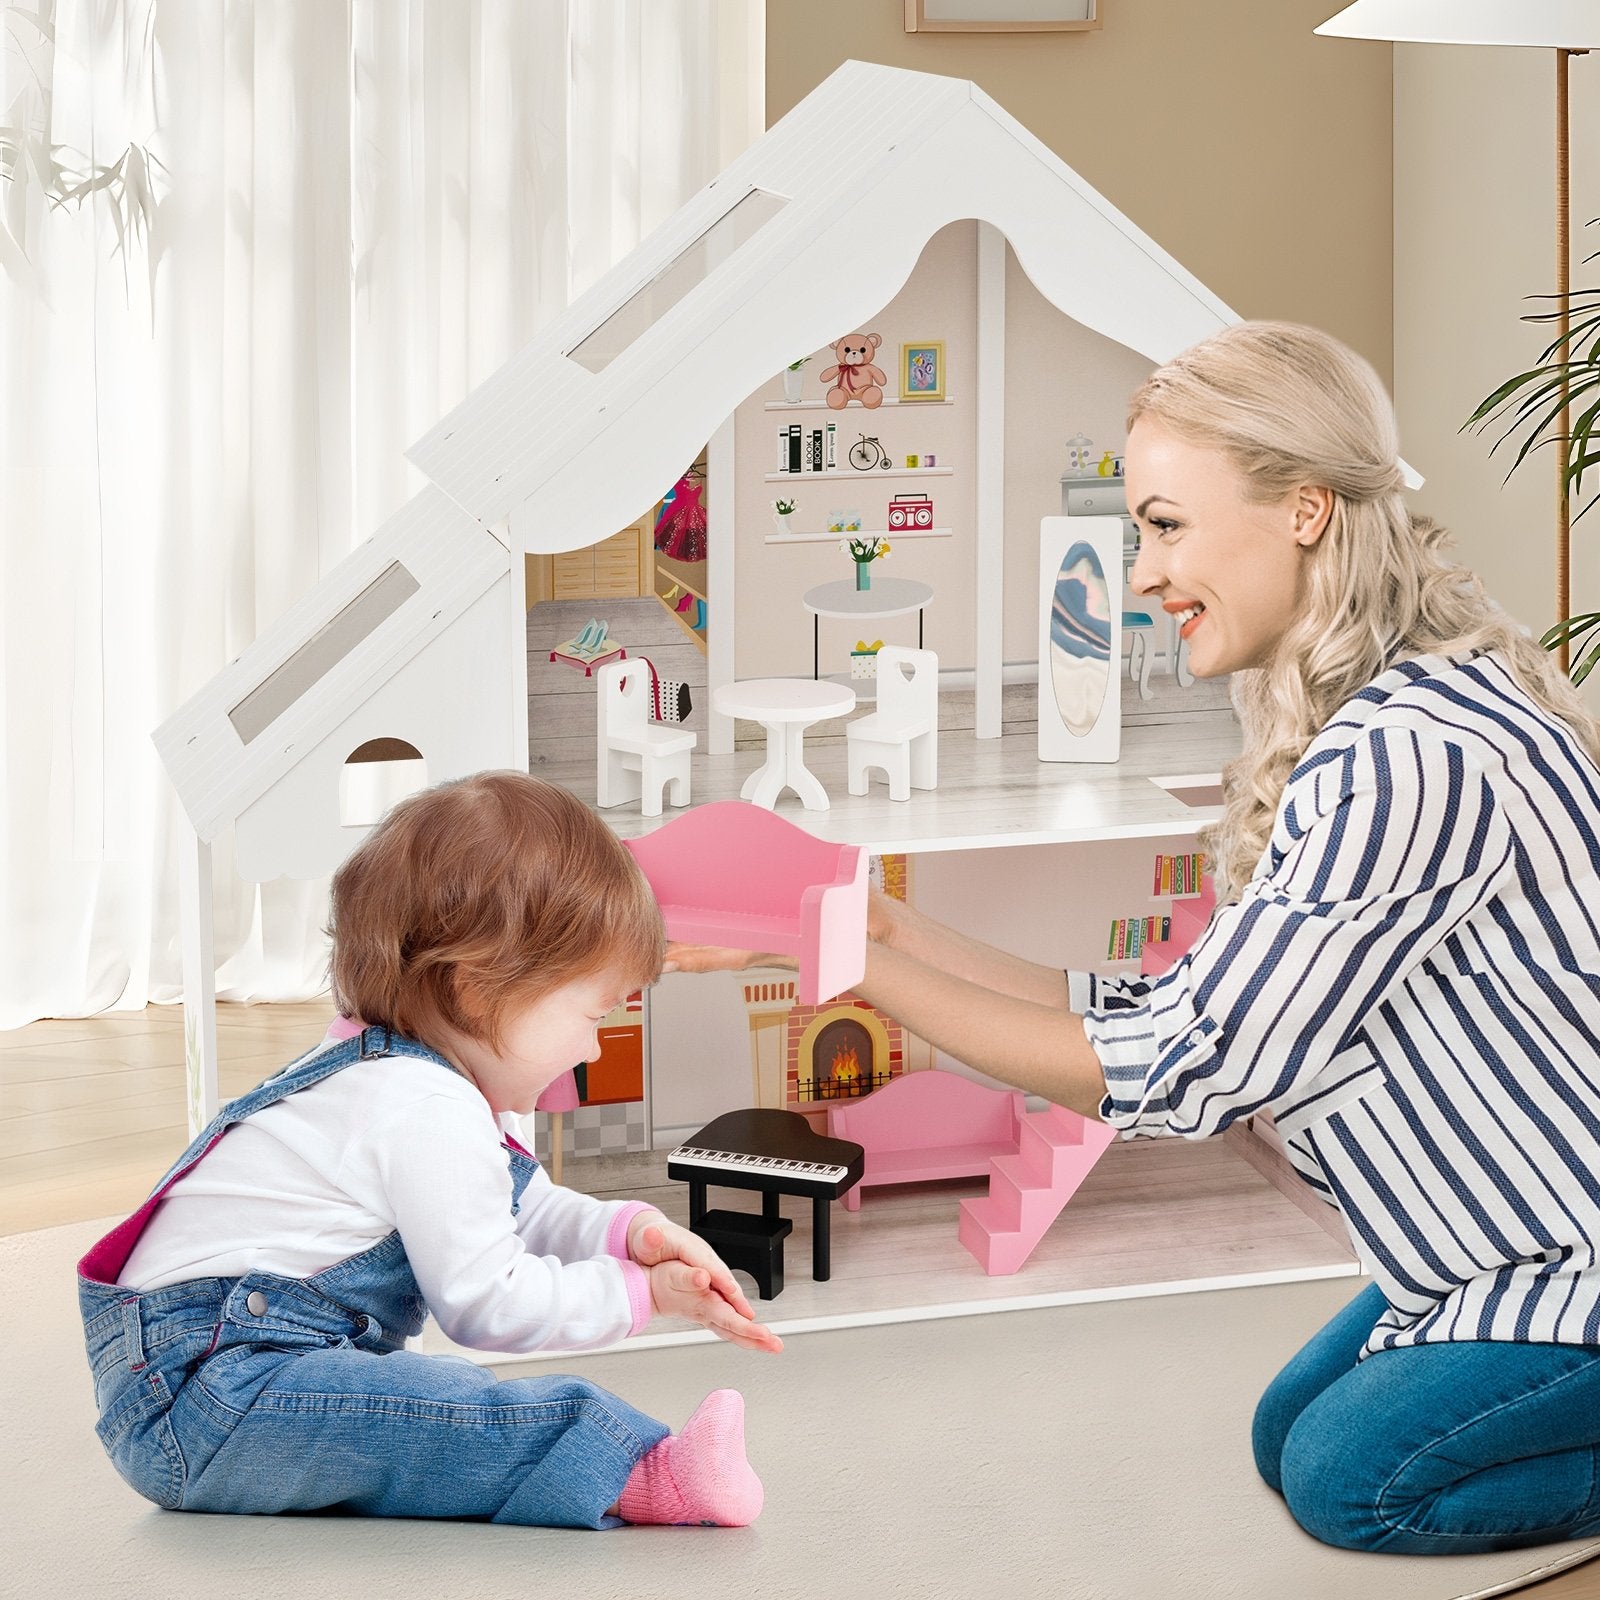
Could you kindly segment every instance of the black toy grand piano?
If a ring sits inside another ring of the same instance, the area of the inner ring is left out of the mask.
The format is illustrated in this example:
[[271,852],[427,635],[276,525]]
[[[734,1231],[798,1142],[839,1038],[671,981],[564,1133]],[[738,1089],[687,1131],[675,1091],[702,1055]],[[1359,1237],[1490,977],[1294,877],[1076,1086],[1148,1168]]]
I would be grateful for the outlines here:
[[[775,1109],[749,1109],[724,1114],[697,1132],[690,1141],[669,1153],[667,1177],[690,1183],[690,1230],[708,1241],[729,1265],[752,1272],[765,1300],[782,1290],[782,1240],[793,1225],[777,1211],[781,1193],[810,1197],[813,1202],[813,1279],[826,1282],[830,1275],[830,1205],[862,1178],[864,1151],[857,1143],[816,1134],[800,1113]],[[762,1214],[706,1209],[706,1189],[713,1184],[762,1192]]]

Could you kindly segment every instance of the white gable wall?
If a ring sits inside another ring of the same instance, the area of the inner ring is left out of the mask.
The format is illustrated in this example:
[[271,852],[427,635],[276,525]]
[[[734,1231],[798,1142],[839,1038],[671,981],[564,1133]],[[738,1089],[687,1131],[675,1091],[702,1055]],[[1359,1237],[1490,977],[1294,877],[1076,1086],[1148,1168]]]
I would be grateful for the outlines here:
[[[819,286],[788,270],[832,223],[919,147],[927,132],[970,106],[970,86],[963,81],[848,63],[639,246],[407,452],[411,460],[481,522],[492,525],[535,496],[559,515],[577,495],[543,500],[551,479],[584,477],[575,457],[638,408],[647,414],[611,443],[618,466],[660,429],[670,433],[648,487],[608,502],[597,521],[623,526],[622,504],[646,505],[658,497],[739,399],[790,357],[776,352],[821,339],[789,330],[773,306],[801,315]],[[666,268],[753,187],[791,199],[788,207],[603,372],[592,373],[563,356]],[[729,316],[758,295],[766,308],[755,349],[719,338]],[[557,551],[590,541],[571,539],[529,547]],[[664,410],[655,386],[677,375]],[[867,111],[889,83],[896,93]],[[917,253],[912,246],[900,274],[903,279]],[[559,539],[559,530],[549,528],[533,537]],[[710,398],[714,415],[698,411]]]
[[[509,552],[430,485],[348,556],[228,666],[154,731],[156,747],[200,840],[208,841],[262,795],[372,694],[397,675],[427,642],[447,630],[467,607],[512,570]],[[419,588],[256,737],[244,741],[228,715],[396,561],[414,576]]]
[[368,740],[389,737],[405,740],[422,753],[429,785],[481,770],[515,766],[513,681],[506,669],[507,652],[524,644],[511,634],[511,576],[509,572],[318,742],[237,818],[235,863],[242,878],[264,881],[281,875],[304,880],[332,871],[372,830],[368,827],[343,827],[340,822],[340,776],[348,756]]
[[912,159],[882,175],[875,190],[813,239],[766,286],[756,286],[742,304],[707,305],[699,343],[615,422],[600,426],[527,502],[530,549],[568,549],[606,537],[667,489],[724,417],[789,361],[870,320],[905,284],[927,239],[950,222],[976,217],[1002,228],[1029,278],[1046,298],[1082,324],[1159,362],[1236,318],[1096,196],[1064,180],[1034,151],[974,107],[929,136]]

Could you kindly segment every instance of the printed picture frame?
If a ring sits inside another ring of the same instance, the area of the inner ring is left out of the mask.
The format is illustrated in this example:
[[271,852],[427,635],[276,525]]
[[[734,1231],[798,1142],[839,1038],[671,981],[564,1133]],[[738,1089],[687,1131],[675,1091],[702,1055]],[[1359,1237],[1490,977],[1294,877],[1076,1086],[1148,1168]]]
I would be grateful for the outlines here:
[[899,368],[899,397],[902,402],[941,401],[945,399],[945,347],[943,341],[923,341],[901,344]]
[[903,0],[905,33],[932,32],[1043,32],[1091,30],[1102,27],[1101,0]]

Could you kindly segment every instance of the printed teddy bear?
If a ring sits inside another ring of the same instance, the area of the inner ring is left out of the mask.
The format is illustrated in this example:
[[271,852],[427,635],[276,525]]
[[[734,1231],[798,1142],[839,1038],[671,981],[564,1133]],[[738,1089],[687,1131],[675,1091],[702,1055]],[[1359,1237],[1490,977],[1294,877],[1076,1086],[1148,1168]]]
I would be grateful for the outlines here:
[[886,374],[871,360],[882,340],[877,333],[858,333],[844,337],[833,344],[837,365],[828,367],[820,375],[820,381],[833,384],[826,394],[826,403],[830,409],[843,409],[853,398],[869,409],[878,408],[883,402],[882,386],[886,381]]

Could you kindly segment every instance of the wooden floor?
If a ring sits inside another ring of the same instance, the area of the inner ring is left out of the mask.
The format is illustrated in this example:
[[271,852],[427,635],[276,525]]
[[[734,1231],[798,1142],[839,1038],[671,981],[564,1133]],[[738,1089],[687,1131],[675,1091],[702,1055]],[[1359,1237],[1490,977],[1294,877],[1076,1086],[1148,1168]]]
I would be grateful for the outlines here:
[[[857,1214],[833,1207],[833,1277],[826,1285],[812,1282],[809,1205],[785,1203],[796,1225],[788,1244],[784,1294],[760,1307],[764,1319],[789,1330],[840,1320],[874,1320],[885,1310],[1011,1304],[1118,1295],[1138,1285],[1296,1271],[1320,1275],[1348,1269],[1348,1256],[1221,1141],[1195,1145],[1174,1139],[1112,1146],[1019,1275],[989,1279],[954,1239],[958,1202],[980,1186],[958,1183],[869,1191]],[[181,1015],[175,1007],[152,1007],[141,1013],[46,1021],[0,1035],[0,1232],[12,1233],[128,1212],[184,1147]],[[222,1093],[235,1095],[319,1039],[331,1014],[325,1001],[304,1004],[218,1007]],[[565,1178],[596,1193],[646,1198],[678,1220],[687,1220],[687,1188],[665,1180],[665,1152],[567,1162]],[[1600,1600],[1600,1572],[1584,1567],[1525,1591],[1540,1600]],[[717,1203],[742,1204],[750,1198],[718,1190]],[[670,1338],[674,1324],[655,1325]]]
[[[26,1231],[133,1210],[186,1144],[181,1009],[154,1005],[141,1012],[110,1013],[87,1019],[47,1020],[0,1034],[0,1235]],[[298,1005],[218,1005],[219,1077],[223,1097],[235,1095],[271,1073],[322,1037],[333,1011],[327,1000]]]

